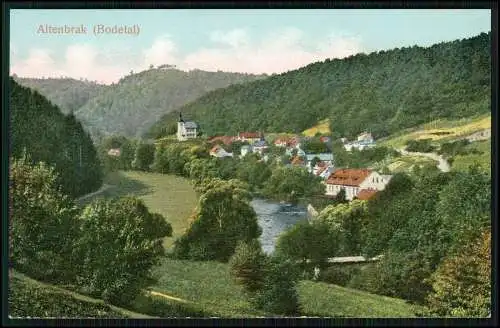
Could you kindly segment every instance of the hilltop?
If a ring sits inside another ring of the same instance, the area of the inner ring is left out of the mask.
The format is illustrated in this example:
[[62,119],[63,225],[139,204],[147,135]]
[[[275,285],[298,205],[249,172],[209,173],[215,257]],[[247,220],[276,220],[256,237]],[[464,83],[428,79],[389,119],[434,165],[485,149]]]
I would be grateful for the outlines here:
[[234,84],[261,79],[265,75],[255,75],[239,73],[215,72],[208,72],[200,70],[194,70],[187,72],[171,68],[165,69],[161,67],[127,75],[112,85],[102,85],[86,81],[80,81],[68,78],[56,79],[40,79],[14,78],[22,85],[35,89],[60,108],[63,113],[74,112],[75,115],[93,135],[100,134],[108,135],[117,134],[132,137],[143,134],[156,121],[163,115],[198,98],[207,92]]
[[491,74],[490,33],[482,33],[476,37],[437,44],[427,48],[415,46],[352,56],[342,59],[328,59],[323,62],[316,62],[299,69],[260,80],[213,91],[161,118],[149,132],[150,136],[160,137],[172,133],[168,127],[176,121],[179,111],[200,123],[206,135],[225,134],[231,135],[243,130],[259,130],[265,132],[287,132],[299,133],[326,119],[330,119],[330,127],[333,136],[351,138],[368,128],[377,139],[404,129],[440,118],[460,118],[490,112]]

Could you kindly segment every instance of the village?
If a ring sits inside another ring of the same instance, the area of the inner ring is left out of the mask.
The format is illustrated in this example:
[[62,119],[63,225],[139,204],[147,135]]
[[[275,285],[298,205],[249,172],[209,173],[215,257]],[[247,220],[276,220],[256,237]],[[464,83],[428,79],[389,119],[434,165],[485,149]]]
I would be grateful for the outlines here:
[[[368,168],[343,168],[335,166],[334,155],[331,150],[331,136],[319,136],[319,140],[325,144],[327,151],[319,153],[305,152],[303,144],[312,138],[297,135],[276,137],[272,142],[267,141],[263,132],[241,132],[236,136],[210,136],[207,141],[213,145],[210,151],[210,156],[218,158],[237,157],[242,158],[252,153],[257,154],[265,162],[271,160],[269,150],[273,146],[284,150],[285,154],[290,157],[290,162],[284,166],[296,166],[305,168],[310,174],[321,178],[326,190],[325,198],[335,198],[343,189],[345,192],[345,199],[349,201],[354,199],[367,200],[374,196],[379,191],[383,190],[391,179],[391,175],[385,175]],[[360,150],[376,146],[376,142],[370,132],[362,132],[355,141],[349,141],[345,138],[340,138],[345,151]],[[184,141],[199,138],[197,122],[184,120],[180,113],[177,129],[177,141]],[[228,151],[234,142],[243,143],[238,154]],[[279,156],[275,160],[280,161]]]

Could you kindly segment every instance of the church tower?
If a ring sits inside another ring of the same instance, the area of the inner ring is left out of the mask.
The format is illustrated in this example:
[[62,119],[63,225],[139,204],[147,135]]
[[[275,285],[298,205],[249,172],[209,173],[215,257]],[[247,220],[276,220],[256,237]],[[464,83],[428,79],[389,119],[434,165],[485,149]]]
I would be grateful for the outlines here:
[[180,111],[179,116],[177,131],[177,138],[180,142],[181,141],[185,140],[185,130],[184,121],[182,117],[182,113]]

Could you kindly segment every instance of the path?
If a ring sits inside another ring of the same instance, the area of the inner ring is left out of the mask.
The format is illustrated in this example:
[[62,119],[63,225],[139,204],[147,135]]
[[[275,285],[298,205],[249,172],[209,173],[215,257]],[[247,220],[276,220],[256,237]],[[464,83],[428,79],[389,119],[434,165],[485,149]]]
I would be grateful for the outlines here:
[[96,195],[105,191],[113,186],[107,184],[103,184],[100,189],[96,191],[85,195],[78,198],[77,197],[77,202],[79,202]]
[[404,148],[396,149],[396,151],[397,151],[404,155],[408,155],[421,156],[429,158],[438,162],[437,168],[441,171],[444,172],[449,172],[450,170],[450,166],[448,162],[442,156],[435,153],[410,152],[405,150]]
[[179,298],[165,294],[159,292],[153,291],[149,291],[150,294],[156,296],[158,296],[173,300],[180,302],[187,303],[191,303],[193,302],[183,299]]

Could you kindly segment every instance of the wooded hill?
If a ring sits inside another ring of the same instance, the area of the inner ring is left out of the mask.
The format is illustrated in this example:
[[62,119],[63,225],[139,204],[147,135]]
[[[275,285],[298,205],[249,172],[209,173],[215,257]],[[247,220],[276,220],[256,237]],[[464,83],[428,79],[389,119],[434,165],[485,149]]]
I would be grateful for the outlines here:
[[223,134],[233,134],[243,130],[271,132],[300,132],[314,125],[320,120],[330,118],[332,135],[350,137],[369,129],[377,139],[402,129],[439,118],[459,118],[490,111],[491,75],[490,32],[472,38],[440,43],[427,48],[415,46],[352,56],[344,59],[328,59],[323,62],[316,62],[296,70],[272,76],[266,79],[216,90],[164,116],[152,127],[147,136],[160,137],[170,133],[180,110],[186,116],[200,123],[206,135]]
[[105,135],[113,134],[124,135],[130,137],[138,136],[145,132],[163,115],[189,102],[210,91],[233,84],[256,80],[265,77],[250,74],[217,72],[209,72],[198,70],[186,72],[171,68],[151,68],[151,69],[123,77],[118,83],[107,86],[73,79],[35,79],[17,78],[20,84],[34,88],[67,113],[73,110],[75,115],[94,136],[100,132]]
[[78,196],[93,191],[101,185],[102,179],[102,173],[96,150],[89,135],[83,128],[81,123],[72,114],[64,115],[60,108],[54,105],[37,92],[28,88],[21,86],[10,78],[10,131],[11,155],[18,158],[26,154],[34,162],[44,162],[54,167],[60,178],[60,184],[67,195]]

